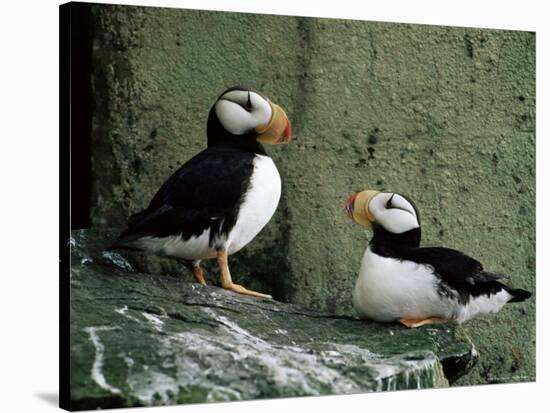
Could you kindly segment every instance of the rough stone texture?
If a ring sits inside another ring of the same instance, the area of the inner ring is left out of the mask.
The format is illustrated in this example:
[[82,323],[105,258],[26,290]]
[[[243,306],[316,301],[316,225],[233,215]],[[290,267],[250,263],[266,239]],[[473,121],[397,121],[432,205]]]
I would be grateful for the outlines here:
[[[346,218],[340,209],[346,197],[356,190],[370,188],[387,189],[404,192],[416,201],[422,216],[424,244],[452,246],[476,257],[489,269],[510,274],[513,285],[535,291],[535,33],[445,27],[135,7],[97,6],[93,12],[93,86],[94,90],[92,223],[97,227],[121,226],[129,214],[145,207],[159,185],[176,168],[205,146],[205,126],[208,110],[221,91],[237,83],[254,86],[282,105],[292,119],[297,140],[285,147],[268,148],[283,178],[283,196],[274,219],[253,243],[229,260],[238,281],[259,290],[273,293],[277,299],[340,315],[352,314],[350,295],[368,235]],[[535,298],[526,303],[508,307],[495,317],[471,321],[464,327],[478,345],[480,364],[460,384],[535,380]],[[140,270],[186,275],[186,270],[170,261],[142,258]]]
[[382,324],[326,314],[295,305],[246,297],[216,288],[187,283],[175,277],[133,272],[133,263],[117,253],[101,252],[108,235],[113,232],[80,230],[74,231],[71,240],[71,267],[72,305],[71,328],[71,391],[72,409],[83,409],[238,400],[444,387],[468,371],[477,358],[473,344],[456,325],[437,326],[411,330],[396,324]]

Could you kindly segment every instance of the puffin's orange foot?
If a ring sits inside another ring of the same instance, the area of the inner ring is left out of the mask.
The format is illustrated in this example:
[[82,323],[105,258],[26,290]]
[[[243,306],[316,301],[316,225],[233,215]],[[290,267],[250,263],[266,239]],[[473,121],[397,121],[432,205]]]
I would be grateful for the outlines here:
[[414,328],[419,327],[423,325],[437,323],[445,323],[449,321],[450,320],[447,320],[435,317],[430,317],[432,318],[420,319],[400,319],[399,322],[409,328]]
[[272,299],[272,296],[254,291],[253,290],[249,290],[242,286],[237,284],[232,283],[228,285],[222,285],[222,288],[235,292],[240,294],[269,299]]
[[222,288],[228,290],[233,291],[240,294],[263,298],[271,299],[272,297],[269,295],[249,290],[242,286],[237,284],[233,283],[231,275],[229,269],[228,265],[227,260],[228,255],[226,250],[221,249],[217,251],[217,261],[220,269],[221,281]]
[[207,285],[204,276],[204,272],[201,267],[197,266],[193,266],[192,268],[192,272],[197,282],[205,286]]

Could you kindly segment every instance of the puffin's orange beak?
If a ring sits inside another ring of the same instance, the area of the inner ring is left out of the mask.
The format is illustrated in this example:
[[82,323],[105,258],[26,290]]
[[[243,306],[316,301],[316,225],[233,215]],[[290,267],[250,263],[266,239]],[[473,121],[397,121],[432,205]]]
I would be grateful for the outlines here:
[[266,144],[287,144],[291,138],[291,124],[284,110],[279,106],[270,102],[270,105],[272,109],[272,116],[270,122],[265,125],[261,125],[256,128],[258,135],[257,140]]
[[351,195],[346,201],[343,207],[343,209],[346,213],[350,219],[353,219],[353,215],[354,207],[355,200],[358,194],[359,193],[354,193],[356,194]]
[[344,205],[344,209],[348,216],[351,219],[358,224],[370,228],[375,219],[369,208],[369,204],[372,198],[380,192],[373,190],[367,190],[365,191],[357,192],[349,197]]
[[282,137],[281,135],[280,143],[287,144],[291,139],[291,122],[290,122],[287,117],[286,121],[286,125]]

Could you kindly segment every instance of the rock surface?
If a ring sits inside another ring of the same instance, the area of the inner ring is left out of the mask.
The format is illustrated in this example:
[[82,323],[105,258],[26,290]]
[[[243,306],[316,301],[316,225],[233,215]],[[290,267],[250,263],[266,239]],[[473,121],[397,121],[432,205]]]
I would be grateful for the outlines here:
[[177,277],[133,272],[133,263],[120,254],[102,252],[109,238],[104,231],[81,230],[72,232],[71,247],[71,397],[73,410],[148,405],[208,402],[265,398],[335,394],[441,387],[453,382],[468,371],[477,359],[472,343],[459,327],[450,324],[409,330],[396,324],[381,324],[315,312],[296,305],[245,297],[214,287],[188,283]]

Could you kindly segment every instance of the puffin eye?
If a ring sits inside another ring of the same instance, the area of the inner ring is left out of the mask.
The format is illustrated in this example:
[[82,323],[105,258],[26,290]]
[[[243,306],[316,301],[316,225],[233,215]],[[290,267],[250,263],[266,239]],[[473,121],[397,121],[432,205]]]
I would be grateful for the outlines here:
[[244,109],[250,112],[252,108],[252,105],[250,95],[250,91],[248,91],[248,96],[247,101],[244,107]]
[[391,209],[392,207],[392,200],[395,194],[396,193],[394,193],[387,202],[385,206],[386,209]]

